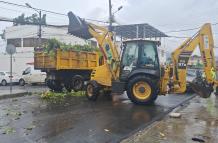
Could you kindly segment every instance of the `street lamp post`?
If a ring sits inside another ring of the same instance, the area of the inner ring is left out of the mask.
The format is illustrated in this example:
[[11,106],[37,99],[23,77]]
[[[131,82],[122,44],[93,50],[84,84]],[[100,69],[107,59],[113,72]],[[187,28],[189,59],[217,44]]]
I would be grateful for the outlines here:
[[26,3],[25,5],[30,8],[36,11],[39,15],[39,21],[38,26],[39,24],[38,38],[38,47],[42,46],[41,45],[42,29],[42,15],[40,10],[38,10],[30,5],[31,4]]
[[109,30],[111,33],[112,29],[112,7],[111,0],[109,0]]
[[124,7],[122,6],[121,6],[117,9],[118,10],[112,13],[112,5],[111,0],[109,0],[109,30],[111,33],[112,29],[112,24],[114,20],[114,17],[115,13],[116,13],[122,9]]

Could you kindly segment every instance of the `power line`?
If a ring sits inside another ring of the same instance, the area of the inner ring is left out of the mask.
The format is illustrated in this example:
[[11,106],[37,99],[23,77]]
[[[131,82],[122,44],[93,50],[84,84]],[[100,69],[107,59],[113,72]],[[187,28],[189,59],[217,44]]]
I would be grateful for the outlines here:
[[[66,14],[53,11],[43,9],[35,8],[34,9],[48,13],[54,14],[57,15],[64,16],[68,17],[68,15]],[[5,3],[3,4],[11,5],[19,7],[31,9],[30,7],[23,5],[9,2],[5,1],[0,1],[0,3]],[[85,20],[97,22],[103,23],[107,23],[109,22],[98,20],[86,18],[84,18]]]
[[[183,32],[188,31],[197,30],[201,28],[200,26],[198,27],[190,28],[186,29],[174,30],[168,31],[163,33],[170,33]],[[218,22],[214,23],[210,24],[213,26],[218,25]]]
[[3,7],[0,7],[0,9],[9,10],[9,11],[18,12],[24,12],[22,11],[16,10]]
[[190,38],[192,37],[182,36],[175,36],[169,35],[171,36],[167,35],[169,36],[165,38],[176,38],[181,39]]

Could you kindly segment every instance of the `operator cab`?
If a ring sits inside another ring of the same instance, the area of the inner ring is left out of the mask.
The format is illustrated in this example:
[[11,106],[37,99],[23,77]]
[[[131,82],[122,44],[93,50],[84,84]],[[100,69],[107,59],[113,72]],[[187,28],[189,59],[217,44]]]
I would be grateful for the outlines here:
[[127,41],[123,42],[122,47],[123,50],[121,62],[120,79],[120,81],[126,81],[134,75],[139,73],[146,74],[160,78],[160,69],[158,53],[157,47],[160,45],[160,42],[158,41],[144,40],[129,40],[131,41]]

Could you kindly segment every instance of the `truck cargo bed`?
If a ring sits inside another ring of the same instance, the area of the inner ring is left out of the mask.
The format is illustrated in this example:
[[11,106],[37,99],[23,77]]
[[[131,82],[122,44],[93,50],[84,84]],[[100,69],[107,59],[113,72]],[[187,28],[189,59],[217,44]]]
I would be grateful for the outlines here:
[[36,49],[34,56],[34,65],[35,69],[46,70],[46,69],[55,70],[65,70],[70,69],[87,70],[91,70],[97,66],[99,65],[99,57],[97,52],[93,52],[79,51],[81,52],[75,51],[63,51],[59,49],[57,49],[54,53],[53,55],[48,54],[39,50],[37,51]]

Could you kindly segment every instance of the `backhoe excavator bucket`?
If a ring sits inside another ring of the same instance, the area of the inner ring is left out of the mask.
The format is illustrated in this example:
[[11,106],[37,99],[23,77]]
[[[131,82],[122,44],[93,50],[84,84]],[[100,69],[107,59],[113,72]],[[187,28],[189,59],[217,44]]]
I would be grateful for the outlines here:
[[69,12],[68,15],[69,20],[68,33],[73,35],[77,37],[83,38],[84,39],[88,39],[92,38],[91,33],[90,35],[88,28],[89,30],[89,26],[87,22],[74,14],[75,13]]
[[197,78],[193,80],[194,81],[190,83],[190,85],[193,91],[201,97],[204,98],[209,98],[211,94],[213,91],[213,86],[206,83],[201,79],[197,79]]

